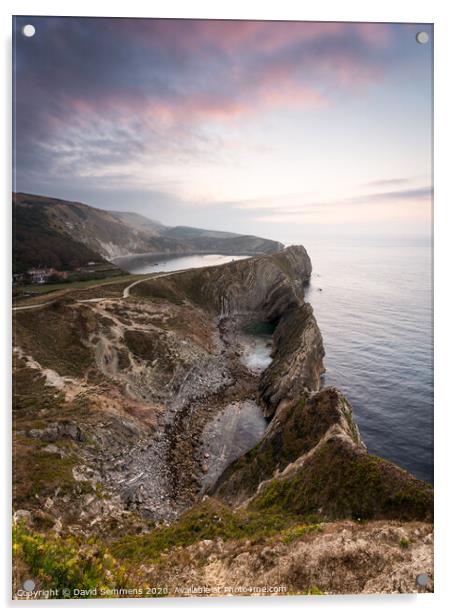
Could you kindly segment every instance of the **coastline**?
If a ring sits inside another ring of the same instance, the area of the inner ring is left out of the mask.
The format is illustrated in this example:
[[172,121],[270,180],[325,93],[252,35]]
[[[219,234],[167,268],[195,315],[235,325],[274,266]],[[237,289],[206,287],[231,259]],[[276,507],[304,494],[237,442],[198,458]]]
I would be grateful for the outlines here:
[[[15,503],[16,514],[27,522],[22,541],[31,541],[46,519],[46,541],[51,542],[56,528],[63,546],[68,536],[84,542],[86,532],[102,538],[120,561],[140,556],[143,545],[155,551],[154,542],[162,542],[159,532],[187,534],[185,523],[201,532],[190,531],[187,545],[169,554],[183,558],[201,542],[211,541],[216,559],[223,560],[215,541],[219,537],[234,550],[255,533],[257,521],[268,542],[286,546],[284,537],[300,527],[313,527],[313,540],[336,539],[334,528],[358,533],[359,524],[380,523],[377,534],[366,535],[367,544],[381,553],[380,533],[392,533],[398,543],[405,535],[425,553],[430,552],[433,489],[389,462],[366,453],[347,400],[336,388],[320,388],[324,352],[322,338],[311,307],[304,299],[304,287],[313,269],[305,248],[298,246],[274,254],[145,279],[131,289],[126,299],[122,293],[88,303],[74,302],[71,296],[41,310],[15,313],[17,396],[27,383],[33,383],[33,397],[41,411],[39,424],[26,406],[16,430],[16,475],[26,478],[31,460],[43,461],[59,474],[56,484],[49,481],[40,488],[41,503],[20,490]],[[263,435],[258,427],[255,445],[229,465],[214,467],[215,441],[220,442],[227,428],[229,442],[236,444],[234,421],[214,427],[225,412],[240,408],[247,423],[258,404],[268,424]],[[257,371],[248,369],[241,334],[244,325],[255,322],[272,324],[271,363]],[[54,490],[69,460],[70,487],[61,494]],[[44,403],[49,388],[59,396],[46,411]],[[406,557],[402,547],[393,544],[394,558]],[[175,580],[170,568],[163,564],[165,580]],[[303,546],[303,532],[288,551]],[[247,565],[246,576],[257,584],[259,580]],[[361,584],[369,583],[376,575],[368,570]],[[111,523],[115,526],[116,540],[107,539]],[[229,531],[217,525],[216,519],[227,521]],[[36,345],[36,329],[46,344]],[[201,561],[197,575],[203,577]]]
[[248,257],[259,256],[267,254],[260,251],[254,252],[250,250],[246,251],[229,251],[215,250],[201,251],[188,252],[150,253],[135,253],[118,256],[110,259],[110,261],[118,265],[120,265],[121,260],[128,260],[149,258],[158,260],[167,258],[172,259],[184,257],[203,256],[216,254],[224,256],[239,256]]

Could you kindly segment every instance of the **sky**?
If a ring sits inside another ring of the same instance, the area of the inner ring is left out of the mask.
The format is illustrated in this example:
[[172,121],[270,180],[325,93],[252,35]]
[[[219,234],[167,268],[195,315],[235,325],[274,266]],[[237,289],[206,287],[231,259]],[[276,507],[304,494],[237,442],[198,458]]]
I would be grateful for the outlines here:
[[[14,190],[79,201],[104,209],[138,212],[169,225],[188,225],[260,235],[288,242],[300,241],[304,235],[367,234],[429,235],[432,193],[431,161],[432,118],[432,66],[433,34],[431,25],[324,22],[284,22],[32,17],[17,17],[13,19]],[[25,24],[34,24],[36,34],[29,39],[21,33]],[[416,42],[417,32],[426,31],[431,38],[425,45]]]

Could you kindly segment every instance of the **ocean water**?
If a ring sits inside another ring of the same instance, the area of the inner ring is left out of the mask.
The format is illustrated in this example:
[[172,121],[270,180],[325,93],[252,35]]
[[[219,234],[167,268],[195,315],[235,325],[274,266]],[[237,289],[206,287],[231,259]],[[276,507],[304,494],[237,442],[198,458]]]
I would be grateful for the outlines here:
[[256,321],[252,321],[245,326],[242,331],[240,340],[243,348],[241,360],[247,367],[251,371],[256,374],[260,374],[269,366],[272,361],[271,355],[272,347],[272,340],[274,329],[268,322]]
[[141,274],[159,272],[167,272],[179,270],[219,265],[235,260],[249,258],[245,255],[231,255],[209,254],[182,256],[170,256],[158,257],[144,254],[142,255],[116,258],[114,261],[117,265],[134,274]]
[[354,416],[369,452],[386,458],[407,469],[419,478],[433,482],[433,354],[431,246],[428,239],[397,240],[352,238],[347,240],[307,240],[303,242],[312,260],[313,274],[305,298],[311,303],[324,339],[326,372],[323,378],[324,386],[334,385],[340,388],[352,403]]

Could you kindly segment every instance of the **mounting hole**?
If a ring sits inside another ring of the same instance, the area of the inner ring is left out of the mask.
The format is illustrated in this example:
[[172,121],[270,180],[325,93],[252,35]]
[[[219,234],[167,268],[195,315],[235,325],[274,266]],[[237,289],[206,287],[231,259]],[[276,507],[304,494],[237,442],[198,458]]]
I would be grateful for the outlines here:
[[423,574],[419,574],[416,578],[416,581],[417,585],[423,587],[427,586],[430,581],[429,575],[425,573],[421,573]]
[[416,41],[420,44],[425,44],[429,41],[429,37],[428,33],[424,31],[421,31],[416,34]]
[[29,38],[34,36],[36,31],[35,27],[31,24],[26,24],[22,29],[22,31],[23,35]]
[[23,585],[23,589],[27,592],[31,592],[33,591],[35,587],[35,583],[33,580],[29,579],[28,579],[24,581]]

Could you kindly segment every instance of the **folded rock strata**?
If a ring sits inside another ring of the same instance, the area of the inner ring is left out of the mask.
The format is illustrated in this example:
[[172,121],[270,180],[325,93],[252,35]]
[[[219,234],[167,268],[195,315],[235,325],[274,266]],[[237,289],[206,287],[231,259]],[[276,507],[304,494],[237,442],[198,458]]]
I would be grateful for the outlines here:
[[[91,303],[81,303],[77,292],[45,308],[15,313],[16,378],[15,401],[15,506],[33,524],[85,534],[134,534],[137,540],[148,533],[147,520],[171,522],[203,505],[203,500],[219,502],[235,524],[241,515],[293,523],[310,519],[329,524],[336,520],[396,520],[396,525],[431,522],[433,511],[433,488],[393,464],[367,453],[346,398],[335,388],[320,389],[324,352],[322,338],[310,305],[304,301],[304,288],[311,274],[311,262],[304,248],[297,246],[275,253],[217,266],[171,274],[140,282],[124,300],[121,289]],[[202,435],[206,423],[214,421],[225,405],[245,400],[258,402],[269,424],[260,442],[225,469],[204,498],[200,480],[209,461],[202,451]],[[240,347],[242,326],[254,321],[264,321],[272,326],[271,363],[261,374],[251,372],[242,361]],[[202,514],[198,526],[216,536],[217,513],[211,519]],[[378,567],[350,588],[353,593],[377,576]],[[381,580],[368,583],[377,592],[385,586]],[[333,530],[330,543],[340,552]],[[319,541],[319,555],[330,544]],[[399,558],[401,550],[394,548],[394,558]],[[284,542],[284,555],[292,552]],[[335,585],[324,583],[334,593]]]

